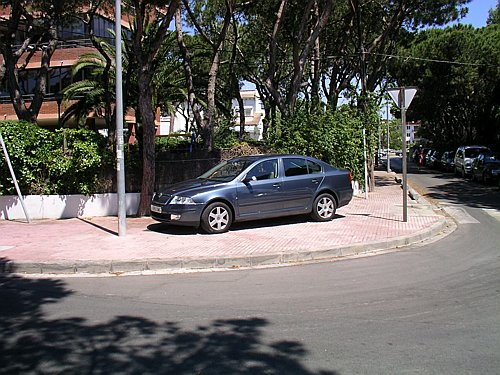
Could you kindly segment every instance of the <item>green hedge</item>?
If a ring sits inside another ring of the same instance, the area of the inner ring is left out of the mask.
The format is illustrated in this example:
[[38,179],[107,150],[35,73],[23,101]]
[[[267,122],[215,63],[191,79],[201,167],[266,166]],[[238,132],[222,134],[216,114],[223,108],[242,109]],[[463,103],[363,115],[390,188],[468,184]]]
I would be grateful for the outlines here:
[[[363,151],[363,140],[362,131],[372,119],[366,120],[367,116],[361,114],[354,108],[346,106],[336,111],[325,111],[314,114],[309,114],[304,106],[299,106],[290,117],[285,120],[279,120],[274,128],[270,132],[270,142],[278,152],[303,154],[315,157],[335,166],[350,170],[354,179],[364,184]],[[373,139],[368,142],[373,144]]]
[[[102,182],[99,177],[101,171],[113,164],[113,155],[106,147],[106,140],[99,133],[82,129],[68,129],[52,132],[31,123],[14,121],[2,121],[0,125],[0,131],[3,136],[16,177],[22,194],[90,194],[99,192],[99,187]],[[10,195],[17,194],[5,159],[2,154],[0,165],[0,195]],[[62,147],[64,142],[67,147]]]

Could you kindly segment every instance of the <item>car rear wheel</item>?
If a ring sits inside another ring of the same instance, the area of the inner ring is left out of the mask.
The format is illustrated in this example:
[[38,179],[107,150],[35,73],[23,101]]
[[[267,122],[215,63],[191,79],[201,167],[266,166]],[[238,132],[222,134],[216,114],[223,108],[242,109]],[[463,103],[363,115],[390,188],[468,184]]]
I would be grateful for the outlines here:
[[311,216],[315,221],[327,221],[331,220],[335,216],[336,210],[336,203],[334,198],[330,194],[324,193],[318,196],[314,201]]
[[228,231],[233,221],[232,212],[229,207],[225,204],[221,202],[216,202],[211,204],[206,208],[202,214],[201,221],[201,226],[204,231],[211,234],[222,233]]

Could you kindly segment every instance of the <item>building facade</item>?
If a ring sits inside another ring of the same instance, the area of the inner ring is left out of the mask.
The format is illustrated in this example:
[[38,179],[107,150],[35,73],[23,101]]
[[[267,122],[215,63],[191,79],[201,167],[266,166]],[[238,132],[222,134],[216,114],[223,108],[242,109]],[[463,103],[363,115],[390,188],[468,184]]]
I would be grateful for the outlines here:
[[[46,90],[44,94],[44,100],[37,118],[38,125],[52,130],[60,126],[59,120],[65,109],[71,103],[66,103],[61,100],[61,93],[69,84],[89,78],[88,72],[84,70],[74,77],[71,71],[72,67],[82,54],[96,51],[91,42],[89,34],[90,30],[89,26],[76,16],[74,22],[58,29],[58,41],[57,48],[51,58]],[[33,96],[37,77],[40,71],[42,54],[41,50],[45,47],[43,43],[36,45],[29,45],[28,50],[19,59],[18,66],[23,68],[19,70],[19,81],[21,93],[28,107]],[[108,39],[110,43],[114,43],[114,36],[108,31],[114,29],[115,23],[113,18],[104,14],[99,14],[93,19],[92,29],[95,36]],[[4,120],[18,120],[17,116],[12,104],[5,80],[0,83],[0,118]],[[86,125],[90,128],[98,129],[104,127],[104,120],[96,115],[90,115]],[[10,6],[0,6],[0,19],[7,20],[10,16]],[[24,34],[23,25],[19,25],[18,35],[19,43],[24,42]],[[135,122],[135,116],[126,115],[127,122]],[[75,120],[70,120],[64,124],[69,127],[76,125]],[[121,26],[127,28],[127,20],[123,17]],[[0,62],[3,63],[3,56],[0,56]]]
[[[187,102],[177,104],[175,114],[162,113],[160,116],[160,124],[156,135],[163,136],[185,135],[189,136],[196,127],[194,117],[191,109]],[[247,136],[255,140],[263,140],[263,120],[265,116],[265,112],[264,107],[257,90],[241,90],[240,94],[243,100],[245,115],[245,124],[244,131]],[[233,120],[236,125],[231,128],[234,132],[239,133],[240,127],[239,105],[237,99],[232,99],[232,106]]]

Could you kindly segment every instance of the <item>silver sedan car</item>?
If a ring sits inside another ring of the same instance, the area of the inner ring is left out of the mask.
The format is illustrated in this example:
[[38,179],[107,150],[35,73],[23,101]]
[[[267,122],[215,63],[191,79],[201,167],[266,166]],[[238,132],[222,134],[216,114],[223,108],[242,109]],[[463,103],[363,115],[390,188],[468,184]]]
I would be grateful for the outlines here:
[[221,233],[227,231],[233,222],[237,222],[293,215],[308,214],[316,221],[327,221],[333,219],[337,208],[346,205],[351,201],[353,195],[351,171],[337,168],[315,158],[298,155],[255,155],[235,158],[221,163],[197,178],[178,183],[154,195],[151,205],[151,215],[155,220],[175,225],[200,226],[206,233]]

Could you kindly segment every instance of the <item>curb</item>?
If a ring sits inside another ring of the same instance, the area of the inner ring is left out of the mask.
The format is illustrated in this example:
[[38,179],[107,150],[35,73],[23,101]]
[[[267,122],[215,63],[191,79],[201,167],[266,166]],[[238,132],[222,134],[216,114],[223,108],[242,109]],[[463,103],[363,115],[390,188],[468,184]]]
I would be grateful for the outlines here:
[[0,267],[0,273],[13,273],[22,275],[61,276],[116,276],[126,273],[171,273],[208,271],[238,269],[248,269],[275,266],[284,266],[310,262],[336,260],[350,256],[363,255],[371,255],[393,249],[401,248],[424,241],[438,234],[447,228],[452,226],[446,217],[442,216],[439,221],[428,228],[407,236],[398,237],[387,240],[341,246],[323,250],[313,250],[299,249],[294,252],[238,257],[212,257],[178,258],[165,260],[161,259],[81,261],[37,262],[8,262]]

